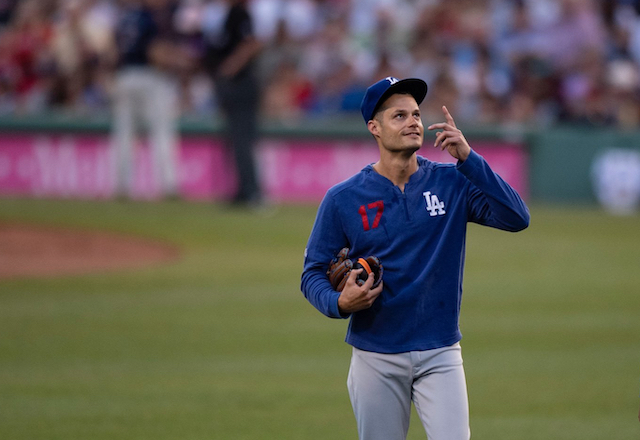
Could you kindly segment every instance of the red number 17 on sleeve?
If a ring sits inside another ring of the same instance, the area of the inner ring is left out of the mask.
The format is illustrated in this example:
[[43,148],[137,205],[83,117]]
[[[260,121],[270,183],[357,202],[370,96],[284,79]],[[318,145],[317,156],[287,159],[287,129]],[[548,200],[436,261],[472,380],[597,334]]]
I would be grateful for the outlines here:
[[[358,211],[362,218],[363,226],[364,230],[366,231],[377,228],[384,210],[384,204],[382,200],[370,203],[365,207],[365,205],[360,206],[359,211]],[[372,210],[377,208],[377,211],[372,225],[370,227],[368,216],[368,210]]]

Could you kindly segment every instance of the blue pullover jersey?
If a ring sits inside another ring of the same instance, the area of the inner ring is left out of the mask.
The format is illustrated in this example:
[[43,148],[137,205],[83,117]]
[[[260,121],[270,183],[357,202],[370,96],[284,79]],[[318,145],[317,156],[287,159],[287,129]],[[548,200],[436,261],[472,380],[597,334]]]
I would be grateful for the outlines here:
[[333,290],[326,274],[331,259],[344,247],[350,247],[349,258],[373,255],[379,258],[384,268],[384,289],[371,308],[351,314],[345,342],[363,350],[384,353],[395,353],[432,349],[452,345],[460,340],[459,319],[462,291],[465,250],[466,224],[472,222],[513,232],[527,228],[530,218],[528,209],[516,191],[494,172],[480,155],[472,151],[466,161],[455,164],[436,163],[418,156],[418,170],[410,178],[403,192],[389,180],[376,172],[371,164],[365,167],[361,172],[329,189],[320,205],[307,245],[300,289],[312,305],[329,318],[349,318],[338,311],[339,292]]

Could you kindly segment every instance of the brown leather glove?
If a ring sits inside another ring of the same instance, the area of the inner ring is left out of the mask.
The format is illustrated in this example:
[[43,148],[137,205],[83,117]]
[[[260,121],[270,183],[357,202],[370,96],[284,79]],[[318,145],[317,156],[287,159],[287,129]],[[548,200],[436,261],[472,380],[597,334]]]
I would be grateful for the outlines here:
[[330,262],[327,274],[333,289],[341,293],[352,269],[364,268],[356,280],[357,285],[363,285],[368,278],[368,274],[373,272],[375,278],[372,288],[376,287],[381,283],[383,272],[383,268],[379,259],[375,256],[371,256],[364,258],[358,258],[355,262],[348,258],[349,248],[343,248]]
[[349,250],[349,248],[344,248],[331,260],[327,274],[330,282],[334,290],[341,292],[353,267],[353,262],[347,258]]

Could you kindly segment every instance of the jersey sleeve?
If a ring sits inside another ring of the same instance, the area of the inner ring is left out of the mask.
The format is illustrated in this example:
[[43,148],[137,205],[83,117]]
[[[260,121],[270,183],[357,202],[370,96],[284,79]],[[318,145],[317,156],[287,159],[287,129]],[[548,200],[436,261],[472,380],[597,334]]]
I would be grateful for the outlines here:
[[457,164],[456,169],[463,174],[471,184],[468,189],[468,221],[508,231],[515,232],[525,229],[529,225],[530,215],[528,208],[520,196],[511,186],[492,170],[484,158],[472,150],[466,161]]
[[308,301],[316,308],[325,315],[332,318],[346,318],[350,315],[344,315],[339,312],[338,305],[338,299],[341,294],[333,289],[326,274],[330,261],[343,247],[348,246],[348,241],[341,222],[340,217],[333,198],[328,193],[321,203],[305,251],[304,266],[301,279],[301,290]]

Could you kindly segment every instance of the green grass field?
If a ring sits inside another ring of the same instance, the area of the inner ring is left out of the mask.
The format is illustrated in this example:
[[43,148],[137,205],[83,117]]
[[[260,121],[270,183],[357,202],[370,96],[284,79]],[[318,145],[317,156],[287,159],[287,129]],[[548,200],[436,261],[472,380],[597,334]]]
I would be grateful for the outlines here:
[[[350,349],[343,341],[346,322],[327,319],[310,306],[298,290],[303,251],[315,213],[315,206],[283,206],[270,218],[202,203],[131,203],[0,199],[0,219],[113,231],[153,238],[179,245],[185,251],[181,261],[141,270],[52,279],[0,280],[0,440],[177,439],[253,440],[357,439],[356,429],[346,389]],[[472,438],[478,440],[637,440],[640,436],[638,413],[640,385],[640,217],[611,217],[593,208],[533,207],[531,228],[516,235],[471,225],[469,230],[465,293],[462,315],[463,349],[470,397]],[[413,416],[409,439],[425,439],[419,420]]]

